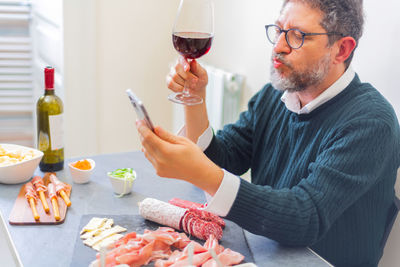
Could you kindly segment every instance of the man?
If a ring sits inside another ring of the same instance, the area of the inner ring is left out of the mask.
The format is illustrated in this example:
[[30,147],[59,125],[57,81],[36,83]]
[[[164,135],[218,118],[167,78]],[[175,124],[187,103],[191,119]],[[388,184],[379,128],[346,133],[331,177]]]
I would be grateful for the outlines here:
[[[173,135],[158,127],[152,132],[139,121],[137,125],[141,138],[145,155],[151,162],[160,176],[185,180],[201,188],[211,196],[206,209],[225,217],[253,233],[265,236],[290,246],[308,246],[336,266],[376,266],[381,258],[388,231],[397,213],[394,203],[394,186],[397,168],[400,164],[400,135],[398,121],[390,104],[369,84],[363,83],[349,66],[357,43],[362,33],[363,17],[361,0],[285,0],[276,24],[266,26],[268,40],[273,43],[271,83],[267,85],[249,101],[248,109],[235,124],[226,126],[214,136],[209,126],[205,104],[185,107],[185,134],[188,138]],[[174,70],[168,77],[168,87],[174,91],[181,91],[186,80],[191,90],[204,98],[207,75],[204,69],[195,61],[189,62],[181,58]],[[244,173],[251,167],[252,184],[236,176]]]

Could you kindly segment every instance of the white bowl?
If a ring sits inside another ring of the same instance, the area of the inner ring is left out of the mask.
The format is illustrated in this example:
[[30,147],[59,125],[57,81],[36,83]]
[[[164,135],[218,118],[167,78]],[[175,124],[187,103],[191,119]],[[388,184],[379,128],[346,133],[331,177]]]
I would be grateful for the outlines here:
[[71,175],[74,182],[74,183],[81,184],[86,183],[90,181],[90,177],[95,167],[95,161],[89,158],[85,159],[90,162],[91,168],[92,169],[86,170],[82,170],[77,168],[72,165],[78,161],[72,162],[68,164]]
[[132,188],[133,184],[137,177],[136,174],[136,172],[134,172],[135,179],[133,181],[129,181],[121,178],[113,177],[109,175],[108,176],[113,188],[114,192],[117,194],[122,195],[129,194],[132,190]]
[[32,151],[34,155],[33,158],[9,165],[0,167],[0,183],[9,184],[16,184],[25,182],[29,180],[33,175],[43,156],[43,152],[33,148],[12,144],[0,144],[0,147],[8,152],[15,151],[24,151],[22,152]]

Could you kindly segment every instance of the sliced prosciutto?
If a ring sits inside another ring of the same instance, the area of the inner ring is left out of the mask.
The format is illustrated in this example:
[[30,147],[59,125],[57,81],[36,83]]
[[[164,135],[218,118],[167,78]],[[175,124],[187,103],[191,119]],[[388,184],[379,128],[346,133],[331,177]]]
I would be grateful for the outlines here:
[[[122,238],[109,246],[105,259],[106,267],[117,266],[115,265],[126,264],[131,267],[136,267],[148,264],[155,261],[154,267],[176,267],[183,266],[187,267],[191,257],[191,264],[195,266],[205,266],[203,267],[217,266],[215,261],[213,260],[211,251],[213,251],[220,262],[225,266],[230,266],[243,262],[244,256],[220,245],[214,236],[210,236],[207,240],[204,245],[198,243],[187,238],[186,234],[175,232],[173,228],[165,227],[159,227],[156,231],[151,231],[146,229],[142,235],[135,232],[128,233]],[[96,267],[100,266],[100,255],[97,253],[96,260],[91,263],[90,267]],[[185,244],[182,248],[181,244]],[[190,257],[189,253],[193,253]]]

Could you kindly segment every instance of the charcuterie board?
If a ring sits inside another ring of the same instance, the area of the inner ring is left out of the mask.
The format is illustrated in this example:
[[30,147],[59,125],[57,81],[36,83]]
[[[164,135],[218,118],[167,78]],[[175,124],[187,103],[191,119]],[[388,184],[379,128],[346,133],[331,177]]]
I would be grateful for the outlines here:
[[[70,265],[71,267],[80,266],[88,266],[92,261],[96,259],[96,255],[97,251],[83,244],[79,234],[82,228],[94,217],[107,218],[111,218],[114,220],[114,224],[119,225],[127,229],[127,233],[134,231],[138,233],[143,233],[145,229],[155,230],[162,225],[146,220],[139,215],[108,215],[90,214],[88,215],[83,215],[80,222],[79,229],[77,229],[77,235],[72,260]],[[254,262],[253,258],[244,236],[243,229],[238,226],[234,223],[230,221],[226,221],[226,225],[222,239],[220,240],[220,244],[227,248],[229,248],[240,253],[245,256],[244,262]],[[202,244],[205,242],[204,241],[193,238],[190,238]],[[146,266],[154,266],[154,264],[152,263]]]
[[[59,221],[55,220],[52,207],[51,202],[47,194],[45,194],[47,202],[50,208],[50,212],[48,213],[45,212],[41,202],[38,198],[36,205],[37,211],[40,216],[40,220],[36,221],[33,216],[32,211],[26,198],[25,197],[25,183],[21,188],[9,217],[9,223],[13,225],[43,225],[62,224],[65,220],[66,215],[67,211],[67,207],[65,203],[62,198],[58,196],[58,201],[60,217]],[[47,186],[49,182],[49,174],[51,174],[47,172],[43,178],[44,185]],[[68,197],[70,197],[71,191],[67,192]]]

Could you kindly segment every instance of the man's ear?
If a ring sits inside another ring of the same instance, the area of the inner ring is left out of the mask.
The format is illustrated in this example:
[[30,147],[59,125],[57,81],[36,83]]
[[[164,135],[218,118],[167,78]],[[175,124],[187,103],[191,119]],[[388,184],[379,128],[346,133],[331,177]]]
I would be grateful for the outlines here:
[[342,63],[349,57],[356,46],[356,42],[354,38],[349,36],[345,37],[344,37],[337,41],[335,45],[337,46],[337,52],[334,58],[334,63],[338,64]]

